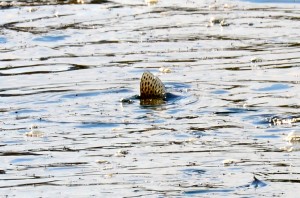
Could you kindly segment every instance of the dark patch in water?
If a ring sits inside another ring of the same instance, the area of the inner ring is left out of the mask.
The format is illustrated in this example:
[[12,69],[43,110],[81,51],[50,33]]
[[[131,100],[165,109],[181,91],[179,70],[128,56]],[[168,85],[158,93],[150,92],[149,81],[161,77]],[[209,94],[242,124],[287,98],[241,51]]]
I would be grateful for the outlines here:
[[221,115],[228,115],[233,114],[246,113],[250,111],[254,111],[252,112],[258,111],[253,109],[239,108],[227,108],[226,107],[227,111],[214,112],[214,114]]
[[276,182],[283,183],[281,182],[288,183],[300,183],[300,180],[296,179],[268,179],[268,181],[272,182]]
[[190,130],[197,131],[203,131],[214,130],[228,128],[233,128],[231,129],[236,128],[242,128],[242,127],[234,125],[219,125],[215,126],[201,127],[195,127],[193,126],[189,128]]
[[180,151],[182,150],[174,151],[169,151],[163,152],[165,151],[158,152],[154,152],[152,153],[161,154],[178,154],[193,153],[212,153],[216,152],[217,153],[226,151],[222,149],[209,149],[207,150],[196,150]]
[[[171,104],[178,100],[182,99],[184,97],[170,93],[166,93],[166,98],[164,99],[140,99],[140,105],[143,106],[149,106],[149,107],[153,106],[153,107],[167,104]],[[139,99],[139,96],[138,97]]]
[[197,175],[201,175],[205,173],[207,171],[200,169],[185,169],[183,170],[182,170],[185,174],[190,176]]
[[[118,123],[112,123],[106,122],[108,123],[102,122],[83,122],[82,124],[77,126],[77,128],[110,128],[115,127],[119,125]],[[121,124],[123,124],[122,122]]]
[[269,121],[270,117],[275,116],[271,114],[259,114],[261,115],[257,114],[259,115],[250,115],[245,117],[245,121],[246,120],[252,121],[253,124],[258,125],[263,125],[271,123]]
[[22,96],[26,96],[39,94],[46,93],[54,93],[67,92],[74,91],[72,90],[47,90],[45,91],[38,91],[29,93],[15,94],[0,94],[0,97],[11,97]]
[[97,91],[93,92],[91,92],[79,93],[69,94],[61,96],[61,98],[68,98],[70,99],[82,97],[93,97],[97,96],[101,94],[101,92]]
[[162,99],[140,99],[140,105],[142,106],[146,106],[144,107],[149,106],[151,107],[152,106],[157,106],[166,104],[166,101]]
[[202,194],[217,193],[225,193],[234,191],[235,190],[227,189],[205,189],[201,190],[197,190],[185,191],[184,194],[187,195],[193,195]]
[[[132,92],[131,90],[122,88],[118,89],[116,89],[110,88],[110,89],[98,91],[82,92],[80,92],[72,94],[67,94],[60,97],[63,98],[68,98],[70,99],[84,97],[95,97],[99,95],[108,94],[112,94],[117,93],[115,94],[122,93],[128,93]],[[136,97],[132,97],[133,100]],[[124,102],[126,103],[125,99]],[[129,100],[131,99],[130,97]]]
[[166,101],[172,101],[180,98],[181,96],[174,94],[170,93],[166,93]]
[[16,114],[28,114],[40,112],[46,112],[46,110],[44,109],[39,110],[27,109],[20,109],[14,112],[11,113]]
[[60,180],[51,180],[53,181],[41,182],[36,182],[24,183],[16,185],[14,185],[4,186],[6,185],[0,186],[0,188],[11,188],[20,187],[24,187],[29,186],[27,187],[36,186],[54,186],[56,185],[52,183],[56,182]]
[[237,187],[240,188],[248,188],[252,187],[255,188],[259,188],[267,186],[268,185],[264,182],[258,179],[254,176],[253,179],[253,181],[249,184]]
[[187,119],[194,119],[200,117],[196,115],[188,115],[190,116],[177,117],[176,120]]
[[8,151],[6,152],[0,152],[0,156],[20,156],[35,155],[43,155],[41,154],[31,152],[27,152],[23,151],[25,152],[19,151],[20,152],[14,151]]
[[191,133],[194,137],[199,138],[200,138],[206,134],[204,133],[199,131],[195,131]]
[[16,6],[42,6],[46,4],[47,5],[55,5],[74,4],[83,4],[81,3],[84,2],[86,4],[101,4],[114,3],[114,2],[106,0],[86,0],[82,1],[82,2],[77,0],[60,0],[56,1],[52,0],[46,1],[36,1],[26,0],[22,0],[20,1],[15,2],[13,1],[2,1],[5,3],[0,4],[0,9],[4,9],[9,8]]
[[[223,193],[235,191],[235,189],[215,189],[216,187],[210,187],[212,188],[210,189],[205,189],[197,190],[185,191],[185,194],[188,195],[202,194],[213,193]],[[252,182],[249,184],[237,187],[237,189],[242,188],[248,188],[252,187],[255,188],[259,188],[267,186],[268,185],[264,182],[260,180],[255,177],[254,177]]]
[[119,101],[122,102],[124,104],[131,104],[138,100],[140,100],[140,105],[146,107],[154,107],[163,105],[170,104],[174,102],[183,98],[183,96],[181,96],[171,93],[166,93],[166,98],[164,99],[141,99],[139,95],[135,95],[127,98],[123,98]]
[[[91,2],[89,3],[95,4],[99,4],[108,3],[112,3],[112,1],[104,0],[91,0]],[[78,2],[77,0],[75,1]]]

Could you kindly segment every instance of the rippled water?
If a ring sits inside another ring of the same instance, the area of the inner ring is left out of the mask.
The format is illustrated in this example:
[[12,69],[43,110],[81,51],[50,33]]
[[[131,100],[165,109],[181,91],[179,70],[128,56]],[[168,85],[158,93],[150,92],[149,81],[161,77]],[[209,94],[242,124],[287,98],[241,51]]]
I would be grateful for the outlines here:
[[[83,3],[75,1],[2,2],[0,12],[0,158],[0,191],[3,196],[41,197],[67,196],[136,197],[142,196],[159,197],[272,197],[297,197],[297,186],[300,181],[299,140],[299,129],[300,35],[299,4],[291,2],[276,4],[260,4],[227,0],[209,1],[161,1],[149,3],[139,0],[113,1],[92,1]],[[139,93],[139,79],[145,70],[153,72],[164,82],[168,90],[179,97],[164,104],[155,106],[141,105],[137,98],[133,103],[119,102],[123,98],[129,98]]]

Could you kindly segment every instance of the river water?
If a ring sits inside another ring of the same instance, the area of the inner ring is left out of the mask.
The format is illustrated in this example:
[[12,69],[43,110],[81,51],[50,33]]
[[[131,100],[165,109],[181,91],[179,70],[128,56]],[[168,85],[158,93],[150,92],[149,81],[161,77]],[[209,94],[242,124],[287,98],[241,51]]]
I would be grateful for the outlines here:
[[[99,1],[39,1],[1,2],[0,19],[0,196],[7,197],[174,197],[296,197],[300,180],[299,134],[300,30],[300,4],[296,1],[282,1],[278,3],[261,3],[245,1],[225,0],[210,1],[176,0],[145,1],[141,0],[121,0]],[[170,92],[179,97],[160,105],[142,105],[137,98],[128,103],[121,98],[129,98],[139,93],[139,81],[143,71],[149,71],[158,76]]]

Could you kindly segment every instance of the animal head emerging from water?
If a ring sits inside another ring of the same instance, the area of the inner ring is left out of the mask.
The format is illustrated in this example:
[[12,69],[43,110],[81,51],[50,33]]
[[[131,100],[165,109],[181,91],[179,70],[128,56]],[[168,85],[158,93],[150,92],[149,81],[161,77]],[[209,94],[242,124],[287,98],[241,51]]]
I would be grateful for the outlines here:
[[145,71],[147,72],[144,72],[141,78],[140,85],[140,94],[141,104],[144,105],[155,105],[164,103],[164,101],[166,98],[166,89],[164,85],[159,78],[155,76],[151,73],[149,71]]

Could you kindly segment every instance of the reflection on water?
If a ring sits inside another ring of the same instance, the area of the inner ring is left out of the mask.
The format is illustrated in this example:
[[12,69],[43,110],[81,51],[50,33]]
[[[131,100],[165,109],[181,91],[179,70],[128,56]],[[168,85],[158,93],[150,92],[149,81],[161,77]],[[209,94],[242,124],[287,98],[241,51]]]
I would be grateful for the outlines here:
[[[5,196],[25,195],[37,197],[46,196],[104,196],[114,197],[153,196],[169,197],[192,196],[219,197],[271,197],[294,197],[294,183],[299,183],[299,110],[299,26],[299,5],[297,1],[286,1],[282,3],[262,4],[224,0],[216,1],[201,1],[85,0],[73,1],[1,1],[0,6],[0,155],[1,193]],[[144,70],[156,74],[165,84],[168,94],[167,100],[155,101],[139,100],[139,81]]]

